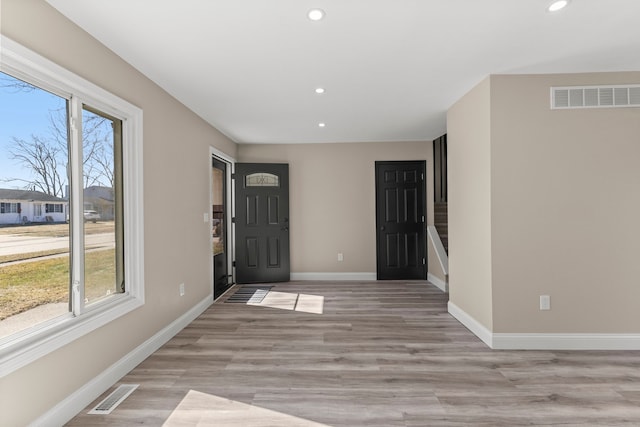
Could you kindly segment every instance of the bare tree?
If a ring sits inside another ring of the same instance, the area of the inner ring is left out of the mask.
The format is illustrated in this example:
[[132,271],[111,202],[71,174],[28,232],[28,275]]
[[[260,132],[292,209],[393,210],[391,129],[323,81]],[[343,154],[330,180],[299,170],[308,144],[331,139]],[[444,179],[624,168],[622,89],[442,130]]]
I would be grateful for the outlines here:
[[[42,192],[57,197],[64,197],[66,181],[66,165],[68,161],[68,152],[65,121],[58,123],[54,118],[60,116],[60,112],[52,111],[49,118],[51,125],[51,135],[31,135],[29,139],[12,137],[7,152],[9,158],[16,161],[22,168],[29,172],[28,178],[6,177],[0,181],[6,182],[20,182],[25,189]],[[39,90],[34,86],[22,81],[0,73],[0,87],[7,93],[31,92]]]
[[101,176],[106,182],[107,186],[114,189],[114,166],[113,145],[113,141],[111,138],[110,145],[111,149],[103,149],[107,144],[103,145],[101,150],[96,154],[93,160],[96,169]]
[[20,92],[31,92],[39,89],[34,86],[21,80],[14,78],[0,72],[0,88],[9,89],[15,93]]
[[113,165],[114,159],[113,136],[113,126],[111,120],[96,114],[90,112],[86,112],[83,116],[83,159],[84,181],[85,188],[94,185],[99,185],[113,188],[114,184],[114,170]]
[[66,153],[63,153],[60,147],[45,139],[32,135],[30,141],[16,138],[12,138],[12,147],[8,150],[11,159],[16,160],[24,167],[30,170],[32,177],[31,179],[16,178],[11,178],[6,181],[15,181],[22,182],[25,188],[32,190],[39,191],[57,197],[63,197],[65,188],[66,179],[63,168],[66,168],[66,162],[61,164],[60,161],[65,158]]
[[[32,135],[29,140],[13,137],[8,152],[10,157],[30,172],[30,178],[5,178],[0,181],[22,183],[24,188],[36,190],[58,197],[64,197],[66,181],[66,166],[68,162],[68,143],[67,108],[50,111],[48,135]],[[114,180],[113,161],[113,129],[111,120],[89,111],[84,110],[82,127],[83,169],[83,184],[85,188],[95,185],[113,187]],[[0,74],[0,88],[8,89],[17,92],[29,92],[39,89],[29,84]]]

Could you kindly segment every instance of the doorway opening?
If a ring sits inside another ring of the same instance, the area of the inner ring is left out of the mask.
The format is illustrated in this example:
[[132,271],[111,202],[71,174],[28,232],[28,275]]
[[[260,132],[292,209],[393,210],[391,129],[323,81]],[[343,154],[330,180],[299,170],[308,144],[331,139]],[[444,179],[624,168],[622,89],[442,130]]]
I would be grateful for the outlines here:
[[213,288],[214,299],[216,299],[233,285],[233,267],[231,221],[231,204],[230,183],[232,163],[216,155],[212,155],[211,159],[210,208],[209,216],[210,220],[211,245]]

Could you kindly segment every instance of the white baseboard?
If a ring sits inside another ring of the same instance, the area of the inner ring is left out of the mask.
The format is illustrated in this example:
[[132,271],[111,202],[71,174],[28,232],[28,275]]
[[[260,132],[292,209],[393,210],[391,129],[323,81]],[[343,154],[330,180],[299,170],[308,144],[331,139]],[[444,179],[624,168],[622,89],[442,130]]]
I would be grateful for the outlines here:
[[427,233],[432,243],[434,249],[441,268],[445,275],[449,275],[448,266],[448,255],[445,249],[438,232],[435,226],[431,225],[427,227]]
[[448,312],[468,329],[475,335],[491,348],[493,348],[492,342],[493,334],[483,325],[453,303],[454,302],[448,301]]
[[444,292],[448,292],[448,287],[447,283],[438,277],[430,273],[427,273],[427,280],[434,285]]
[[43,426],[64,425],[103,393],[144,360],[168,341],[205,311],[213,302],[213,296],[209,295],[186,313],[140,345],[135,349],[84,385],[37,419],[30,425],[35,427]]
[[304,272],[296,273],[292,272],[290,275],[291,280],[306,281],[306,280],[329,281],[377,281],[377,274],[368,272],[323,272],[325,273]]
[[640,334],[606,334],[584,333],[493,333],[449,300],[448,307],[448,312],[492,349],[501,350],[640,350]]
[[565,334],[557,333],[545,334],[527,333],[523,334],[495,333],[493,336],[493,349],[502,349],[507,350],[511,349],[534,350],[640,350],[640,334],[591,334],[585,333]]

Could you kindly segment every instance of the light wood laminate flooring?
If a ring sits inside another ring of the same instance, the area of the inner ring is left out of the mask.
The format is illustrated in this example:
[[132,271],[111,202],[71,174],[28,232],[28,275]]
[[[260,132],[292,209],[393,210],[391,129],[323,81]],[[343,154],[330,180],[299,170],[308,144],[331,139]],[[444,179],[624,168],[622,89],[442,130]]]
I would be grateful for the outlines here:
[[448,296],[427,282],[294,282],[275,285],[261,305],[222,303],[229,293],[119,382],[140,384],[139,388],[109,415],[87,415],[87,411],[114,389],[107,392],[67,424],[73,426],[298,426],[372,427],[569,425],[640,426],[640,351],[498,351],[490,349],[446,312]]

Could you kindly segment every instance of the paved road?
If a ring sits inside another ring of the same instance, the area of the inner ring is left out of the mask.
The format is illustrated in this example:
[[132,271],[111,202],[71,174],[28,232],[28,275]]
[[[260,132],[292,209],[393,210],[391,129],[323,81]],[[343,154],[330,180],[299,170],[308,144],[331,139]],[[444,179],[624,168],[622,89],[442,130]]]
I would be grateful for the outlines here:
[[[68,249],[69,245],[69,237],[37,237],[14,235],[0,235],[0,256],[24,253],[63,249]],[[98,234],[85,235],[86,246],[94,247],[109,248],[115,246],[115,237],[114,233],[102,233]]]

